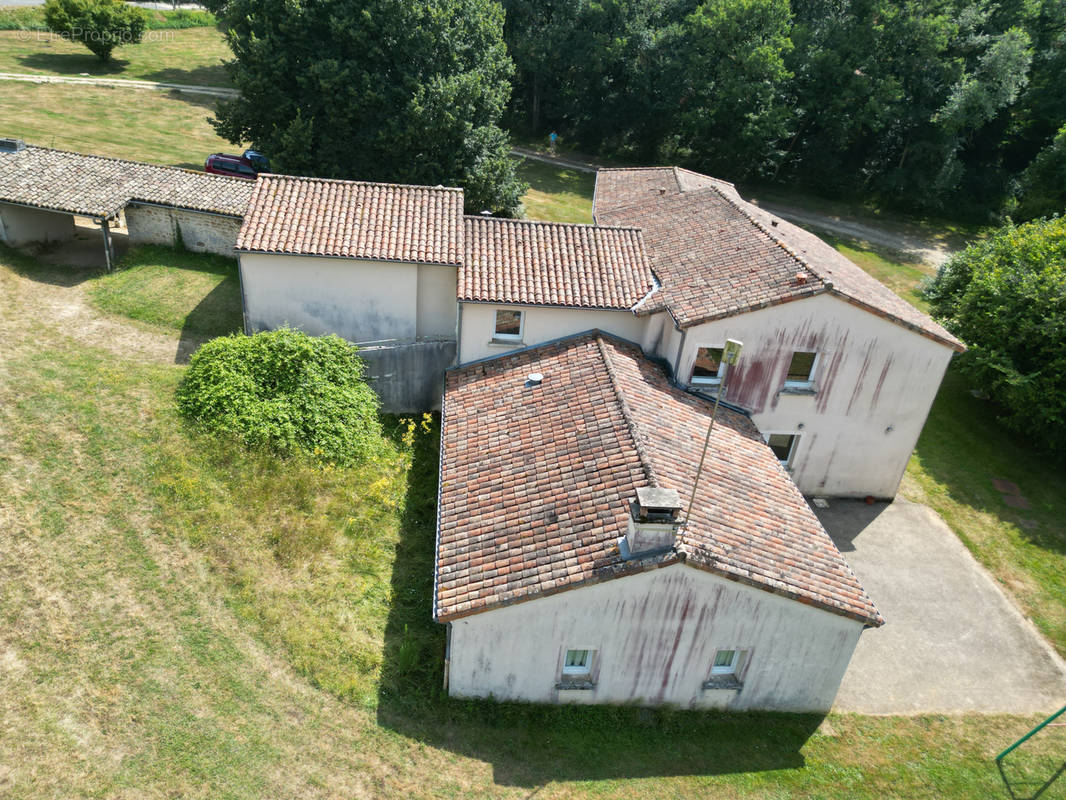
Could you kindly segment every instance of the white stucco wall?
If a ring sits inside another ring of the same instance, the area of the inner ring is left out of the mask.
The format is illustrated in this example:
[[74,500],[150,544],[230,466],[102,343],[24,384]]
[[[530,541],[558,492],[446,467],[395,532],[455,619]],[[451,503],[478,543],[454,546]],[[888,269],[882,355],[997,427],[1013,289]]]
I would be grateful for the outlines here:
[[[722,345],[728,337],[744,342],[742,360],[729,380],[726,398],[749,410],[760,431],[801,435],[791,463],[792,478],[806,495],[894,497],[952,354],[950,348],[830,295],[821,295],[689,328],[685,335],[677,377],[688,383],[698,347]],[[790,358],[795,351],[814,351],[820,355],[814,378],[816,393],[808,395],[781,393]]]
[[[415,341],[418,337],[454,339],[456,324],[455,290],[457,271],[455,267],[302,256],[241,253],[240,264],[246,318],[250,331],[273,329],[287,324],[315,335],[334,333],[355,343]],[[425,293],[420,297],[420,285]]]
[[129,204],[124,211],[127,229],[131,243],[157,244],[172,247],[177,244],[177,231],[180,230],[182,243],[185,248],[195,252],[208,252],[233,257],[237,238],[243,219],[181,209],[139,204]]
[[[670,704],[685,708],[719,707],[792,711],[828,711],[863,628],[862,623],[679,564],[482,613],[451,622],[449,690],[453,696],[479,696],[547,702]],[[718,649],[748,650],[741,690],[702,689]],[[594,690],[556,690],[566,649],[596,650]]]
[[0,202],[0,240],[11,246],[16,247],[31,243],[43,243],[68,241],[73,238],[75,226],[73,215],[31,208]]
[[[642,340],[647,319],[638,317],[628,310],[615,311],[465,302],[462,306],[459,361],[464,363],[501,354],[592,329],[599,329],[639,344]],[[500,309],[517,309],[524,313],[522,342],[492,343],[495,326],[495,312]]]

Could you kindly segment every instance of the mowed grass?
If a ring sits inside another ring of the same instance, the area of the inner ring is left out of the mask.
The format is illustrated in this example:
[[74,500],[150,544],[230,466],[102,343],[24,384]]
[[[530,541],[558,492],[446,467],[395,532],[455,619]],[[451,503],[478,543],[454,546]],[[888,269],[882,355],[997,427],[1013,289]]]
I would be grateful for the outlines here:
[[924,280],[935,275],[936,268],[922,262],[906,259],[903,254],[818,231],[819,236],[831,244],[840,252],[869,274],[876,278],[898,295],[921,310],[928,312],[929,305],[922,295],[920,288]]
[[118,263],[114,272],[100,275],[91,282],[89,292],[94,304],[102,310],[161,327],[165,330],[205,338],[224,335],[242,330],[240,288],[236,260],[221,256],[179,251],[171,248],[155,246],[141,246],[130,251]]
[[107,156],[201,169],[206,156],[214,152],[240,150],[241,146],[230,144],[216,135],[208,120],[215,110],[215,101],[204,96],[143,90],[61,85],[42,85],[3,81],[0,96],[0,130],[5,136],[22,138],[32,144]]
[[521,159],[519,163],[518,176],[528,184],[529,188],[523,198],[525,214],[529,219],[560,222],[592,223],[592,197],[595,179],[593,174],[556,166],[528,159]]
[[[147,30],[141,43],[125,45],[116,48],[110,61],[104,62],[91,53],[84,45],[44,31],[0,31],[0,72],[62,76],[84,76],[130,79],[185,84],[229,87],[231,82],[222,62],[233,57],[218,28],[202,28]],[[12,85],[4,82],[5,91]]]
[[[444,631],[430,619],[437,455],[435,423],[409,446],[402,441],[403,422],[386,419],[391,445],[378,462],[342,471],[246,451],[189,429],[175,412],[173,394],[184,368],[93,345],[33,310],[33,293],[67,282],[48,269],[0,247],[0,348],[0,522],[5,533],[0,568],[0,795],[15,797],[244,797],[759,798],[962,798],[1007,796],[991,757],[1039,720],[1011,716],[874,718],[843,715],[721,714],[625,708],[558,708],[450,700],[441,695]],[[1011,762],[1012,773],[1036,786],[1062,764],[1062,738],[1038,737]]]

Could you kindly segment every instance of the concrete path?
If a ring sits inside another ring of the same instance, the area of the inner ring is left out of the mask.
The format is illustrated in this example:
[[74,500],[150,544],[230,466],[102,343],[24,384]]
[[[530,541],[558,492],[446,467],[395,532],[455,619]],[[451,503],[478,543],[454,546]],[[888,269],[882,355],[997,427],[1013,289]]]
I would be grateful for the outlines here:
[[835,710],[872,714],[898,714],[972,712],[1051,712],[1066,703],[1066,665],[1001,590],[996,582],[974,559],[942,519],[925,506],[898,499],[891,504],[877,503],[869,507],[860,501],[832,500],[830,509],[815,511],[887,621],[884,627],[864,631],[836,699]]
[[237,90],[225,87],[190,85],[139,80],[73,76],[56,76],[50,75],[0,72],[0,80],[25,82],[105,86],[114,88],[143,89],[162,91],[176,91],[184,93],[201,94],[224,98],[232,98],[238,95]]

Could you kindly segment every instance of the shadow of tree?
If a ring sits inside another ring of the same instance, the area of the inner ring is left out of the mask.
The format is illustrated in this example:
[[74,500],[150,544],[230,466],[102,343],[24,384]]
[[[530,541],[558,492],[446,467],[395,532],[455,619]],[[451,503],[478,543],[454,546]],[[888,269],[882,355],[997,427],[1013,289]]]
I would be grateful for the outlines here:
[[231,88],[230,78],[223,64],[220,60],[217,64],[203,65],[193,68],[164,68],[143,75],[140,79],[151,81],[189,85]]
[[383,726],[412,739],[492,764],[496,784],[536,788],[552,780],[593,780],[685,775],[709,775],[800,768],[805,764],[801,749],[824,717],[816,714],[736,714],[641,708],[630,706],[555,706],[448,698],[442,685],[446,629],[431,620],[439,432],[416,439],[392,580],[392,604],[386,627],[377,721]]
[[35,52],[18,56],[17,61],[26,68],[61,75],[77,76],[86,73],[90,76],[111,77],[121,75],[129,65],[129,61],[119,58],[113,58],[105,63],[87,50],[83,53],[69,53]]

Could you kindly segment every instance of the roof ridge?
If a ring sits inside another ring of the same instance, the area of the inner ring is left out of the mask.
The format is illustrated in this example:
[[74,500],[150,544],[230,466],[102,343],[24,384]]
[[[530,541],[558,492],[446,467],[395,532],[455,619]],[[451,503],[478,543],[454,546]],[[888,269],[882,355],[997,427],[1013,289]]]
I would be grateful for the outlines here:
[[463,214],[464,219],[475,221],[548,226],[559,227],[630,231],[641,233],[643,229],[639,226],[629,225],[603,225],[595,223],[583,223],[541,220],[494,217],[487,217],[479,215]]
[[619,384],[614,365],[601,332],[597,331],[594,336],[610,382],[637,454],[648,481],[649,486],[656,487],[660,486],[657,473],[645,446],[640,427],[631,411],[627,400]]
[[184,167],[154,163],[132,159],[128,159],[93,153],[86,153],[32,144],[26,144],[26,150],[36,150],[95,159],[123,164],[132,164],[172,171],[177,171],[194,175],[200,177],[207,177],[232,182],[239,181],[246,184],[246,179],[225,175],[221,175]]
[[625,167],[600,167],[596,172],[621,172],[628,171],[632,172],[641,171],[665,171],[673,169],[673,167],[668,165],[663,165],[659,166]]
[[433,191],[443,191],[461,193],[465,190],[461,187],[455,187],[440,185],[410,184],[391,182],[330,178],[324,178],[313,176],[304,176],[279,173],[266,173],[259,178],[264,181],[298,181],[385,187],[408,189],[423,189]]

